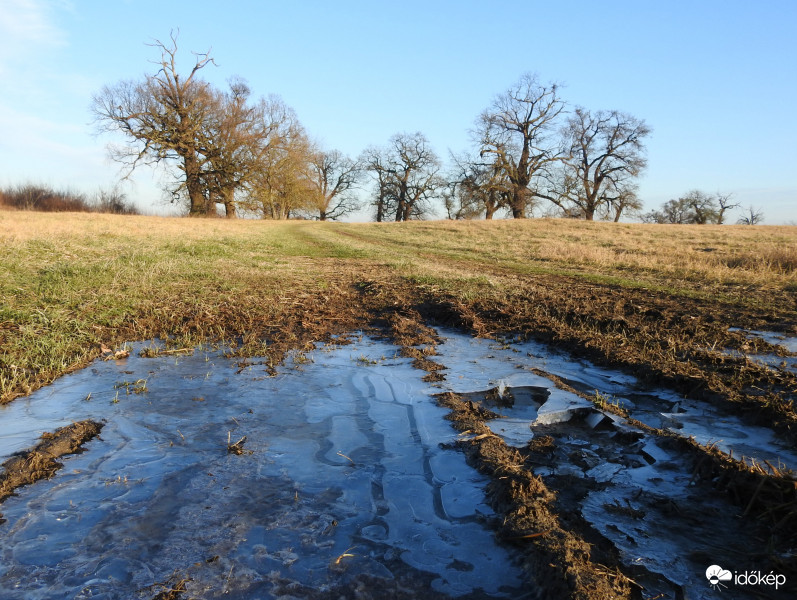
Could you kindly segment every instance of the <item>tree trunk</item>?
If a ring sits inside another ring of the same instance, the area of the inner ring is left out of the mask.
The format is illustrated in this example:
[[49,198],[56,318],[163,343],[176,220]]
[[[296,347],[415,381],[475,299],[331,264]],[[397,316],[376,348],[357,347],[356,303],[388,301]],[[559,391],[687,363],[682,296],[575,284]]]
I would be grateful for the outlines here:
[[525,212],[527,201],[528,189],[525,187],[514,187],[511,203],[511,209],[513,218],[518,219],[526,218]]
[[189,153],[184,156],[184,164],[186,180],[186,188],[188,193],[190,205],[189,212],[189,216],[205,216],[208,212],[208,204],[204,195],[199,163],[193,153]]
[[234,187],[229,187],[231,188],[223,190],[223,202],[225,209],[225,214],[226,218],[231,219],[237,218],[236,210],[236,206],[234,200]]
[[403,194],[400,194],[397,203],[395,220],[396,222],[400,221],[404,218],[405,210],[405,199]]
[[384,201],[381,197],[377,203],[377,207],[376,222],[382,222],[384,219]]

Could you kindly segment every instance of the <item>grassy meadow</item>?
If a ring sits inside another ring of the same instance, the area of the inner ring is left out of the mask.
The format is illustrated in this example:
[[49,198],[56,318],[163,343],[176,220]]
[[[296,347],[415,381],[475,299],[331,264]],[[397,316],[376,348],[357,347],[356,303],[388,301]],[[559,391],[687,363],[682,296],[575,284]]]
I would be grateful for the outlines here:
[[353,325],[367,314],[432,297],[469,313],[491,309],[509,313],[486,328],[534,328],[540,318],[523,319],[524,301],[534,296],[547,313],[581,313],[587,330],[593,303],[624,301],[641,294],[667,304],[686,299],[722,312],[732,320],[722,325],[762,325],[768,318],[776,328],[794,333],[797,280],[797,227],[683,226],[595,223],[560,220],[383,223],[363,224],[205,220],[89,214],[0,211],[0,298],[0,398],[6,402],[94,359],[106,347],[133,340],[167,336],[182,346],[217,340],[239,342],[244,353],[264,351],[277,340],[308,341],[291,329],[326,323],[331,331]]

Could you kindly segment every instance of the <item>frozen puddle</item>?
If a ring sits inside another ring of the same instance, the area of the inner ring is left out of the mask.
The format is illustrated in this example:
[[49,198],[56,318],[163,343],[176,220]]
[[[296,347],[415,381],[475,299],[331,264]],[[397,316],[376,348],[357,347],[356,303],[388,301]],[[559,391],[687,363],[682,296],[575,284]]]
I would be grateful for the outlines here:
[[[740,459],[763,461],[797,470],[797,451],[786,441],[779,438],[768,428],[747,425],[737,415],[726,413],[711,405],[683,398],[669,390],[644,388],[631,376],[598,367],[586,361],[576,360],[563,353],[555,353],[534,342],[501,343],[444,332],[437,360],[448,368],[443,386],[463,395],[482,400],[488,391],[504,386],[509,394],[519,398],[512,406],[502,408],[488,398],[486,405],[507,418],[493,421],[491,427],[495,433],[506,432],[505,441],[511,445],[523,446],[533,437],[535,425],[549,425],[597,412],[594,404],[573,393],[557,389],[549,379],[528,370],[535,368],[558,377],[572,387],[589,395],[598,393],[608,402],[628,411],[631,417],[652,427],[665,429],[686,437],[693,437],[700,444],[716,444],[718,448]],[[593,426],[604,419],[618,420],[609,412],[593,417]]]
[[[550,454],[540,453],[535,469],[560,495],[565,511],[574,510],[615,546],[629,568],[644,567],[645,598],[677,592],[688,598],[713,598],[704,573],[711,564],[743,566],[750,539],[738,507],[691,484],[692,463],[676,450],[576,394],[558,389],[542,373],[554,374],[574,388],[624,407],[636,420],[716,445],[738,457],[795,468],[796,452],[766,429],[746,426],[737,417],[663,390],[642,389],[632,377],[569,358],[533,343],[501,343],[443,330],[436,360],[447,368],[445,381],[429,385],[393,345],[367,338],[348,346],[323,348],[293,358],[271,378],[255,358],[243,364],[212,353],[142,359],[136,345],[129,359],[94,364],[0,410],[0,459],[33,444],[41,433],[84,418],[107,419],[106,427],[85,453],[68,458],[54,478],[22,489],[0,507],[8,522],[0,526],[0,597],[9,599],[92,598],[151,598],[184,579],[187,598],[292,598],[335,597],[355,589],[387,598],[399,591],[419,597],[526,597],[530,592],[512,549],[497,544],[490,526],[495,516],[484,502],[485,479],[465,464],[462,454],[446,446],[458,438],[431,395],[450,389],[505,416],[488,422],[492,431],[517,448],[542,435],[555,437]],[[245,437],[242,455],[227,453],[227,444]]]
[[[535,437],[553,436],[551,448],[536,455],[534,471],[560,494],[560,511],[576,510],[617,549],[633,574],[635,567],[645,567],[637,578],[645,587],[644,597],[714,598],[714,592],[706,584],[705,570],[712,564],[734,564],[740,568],[748,561],[761,560],[766,551],[763,541],[758,549],[749,547],[754,534],[738,508],[722,496],[693,485],[693,461],[666,442],[573,393],[557,389],[548,378],[528,371],[532,367],[561,378],[574,388],[587,394],[599,392],[602,398],[629,411],[630,416],[648,425],[695,438],[699,443],[715,443],[726,452],[734,451],[734,457],[796,468],[797,459],[794,449],[766,428],[745,426],[737,416],[722,413],[711,406],[687,400],[665,390],[645,390],[631,377],[554,353],[535,343],[505,344],[445,333],[437,359],[449,368],[444,386],[504,416],[487,422],[488,426],[508,444],[519,448],[527,446]],[[740,592],[735,597],[749,597]]]
[[[779,356],[775,354],[748,354],[729,349],[727,353],[732,356],[742,356],[765,366],[772,368],[777,368],[797,373],[797,356]],[[757,338],[773,345],[779,346],[791,354],[797,353],[797,337],[769,331],[746,330],[732,327],[728,331],[738,331],[743,333],[749,338]]]
[[[151,598],[182,578],[190,597],[270,598],[290,594],[294,598],[368,583],[384,590],[399,589],[443,596],[518,597],[523,576],[510,551],[496,543],[488,522],[494,516],[483,500],[484,479],[464,463],[461,453],[439,447],[456,435],[429,394],[439,391],[424,383],[409,359],[394,358],[396,347],[368,338],[350,346],[319,349],[278,369],[277,377],[266,377],[262,364],[244,368],[214,353],[140,359],[136,345],[128,360],[96,363],[0,410],[0,458],[33,444],[41,432],[87,417],[108,420],[100,438],[89,443],[85,453],[67,458],[55,478],[23,488],[0,507],[8,522],[0,527],[0,597],[5,598]],[[246,435],[243,455],[227,453],[228,436],[233,443]],[[148,392],[128,393],[136,384]]]

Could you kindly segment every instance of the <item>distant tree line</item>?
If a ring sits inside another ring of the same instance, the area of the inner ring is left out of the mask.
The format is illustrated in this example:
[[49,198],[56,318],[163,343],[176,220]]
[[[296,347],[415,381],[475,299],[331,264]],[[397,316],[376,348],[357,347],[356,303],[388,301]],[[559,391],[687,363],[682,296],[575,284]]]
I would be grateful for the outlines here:
[[[698,190],[692,190],[683,196],[676,199],[666,201],[659,210],[654,210],[642,215],[643,222],[665,224],[716,224],[720,225],[725,223],[728,211],[739,208],[741,204],[733,202],[731,194],[708,194]],[[755,225],[761,223],[763,219],[763,212],[753,207],[749,207],[738,220],[739,224]]]
[[70,191],[57,190],[45,185],[29,183],[0,189],[0,208],[49,212],[90,212],[120,214],[126,215],[139,214],[138,210],[127,198],[125,194],[116,189],[105,190],[101,189],[91,196]]
[[724,224],[727,211],[740,206],[731,202],[731,194],[723,195],[719,194],[711,195],[698,190],[693,190],[678,199],[672,199],[664,203],[660,210],[655,210],[643,215],[643,221],[653,223],[686,224]]
[[[189,215],[255,216],[270,219],[309,217],[321,220],[337,219],[363,208],[359,192],[368,186],[373,217],[378,221],[403,221],[424,217],[441,205],[450,219],[490,218],[499,213],[519,219],[539,214],[592,220],[596,218],[619,220],[623,215],[638,214],[643,205],[637,195],[637,179],[647,165],[644,142],[652,130],[641,120],[617,110],[594,111],[578,106],[570,109],[560,95],[560,87],[527,74],[495,99],[475,120],[469,150],[453,155],[446,169],[423,133],[397,133],[383,146],[371,146],[353,159],[336,150],[327,150],[312,141],[292,110],[277,96],[253,99],[246,81],[235,78],[222,91],[202,79],[199,74],[214,61],[209,54],[194,54],[194,65],[185,76],[177,68],[177,40],[173,33],[168,44],[154,42],[160,56],[155,74],[105,87],[93,99],[92,106],[99,130],[124,134],[125,143],[110,148],[112,157],[124,165],[128,175],[141,164],[169,166],[173,177],[166,185],[172,200],[185,205]],[[727,197],[692,192],[644,216],[648,222],[722,223],[727,211],[735,207]]]

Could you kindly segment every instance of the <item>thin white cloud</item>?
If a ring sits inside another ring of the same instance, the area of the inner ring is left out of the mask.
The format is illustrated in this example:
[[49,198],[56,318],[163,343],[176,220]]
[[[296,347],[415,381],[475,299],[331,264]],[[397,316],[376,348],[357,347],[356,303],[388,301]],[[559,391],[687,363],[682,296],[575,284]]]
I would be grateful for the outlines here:
[[65,32],[55,25],[52,19],[52,9],[57,8],[69,8],[69,3],[41,0],[4,0],[0,13],[0,52],[2,56],[29,51],[41,46],[60,46],[65,44],[67,38]]
[[71,3],[65,0],[3,0],[0,9],[0,75],[11,88],[18,80],[24,84],[34,74],[39,72],[46,63],[45,57],[51,52],[67,45],[68,41],[67,32],[57,24],[56,16],[59,11],[73,11]]

